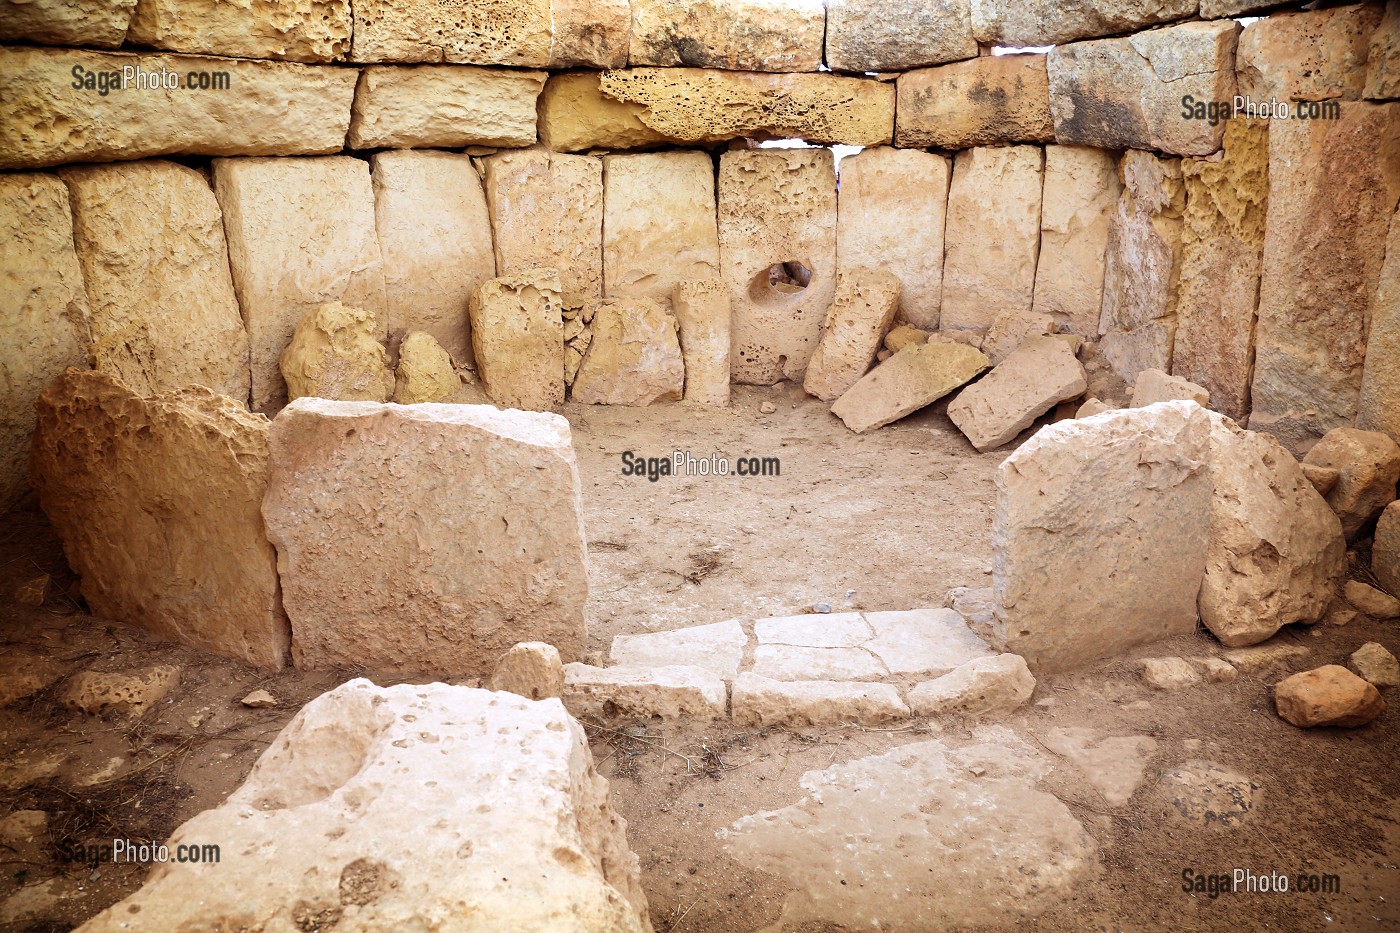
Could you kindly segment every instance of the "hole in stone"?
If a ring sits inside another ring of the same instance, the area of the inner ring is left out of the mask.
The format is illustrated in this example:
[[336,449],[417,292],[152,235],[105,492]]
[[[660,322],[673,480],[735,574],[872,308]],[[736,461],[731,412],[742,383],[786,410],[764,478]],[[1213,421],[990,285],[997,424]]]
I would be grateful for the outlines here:
[[752,299],[757,302],[775,302],[788,300],[805,291],[811,283],[812,275],[811,269],[798,260],[789,260],[775,264],[760,272],[752,280],[749,291]]

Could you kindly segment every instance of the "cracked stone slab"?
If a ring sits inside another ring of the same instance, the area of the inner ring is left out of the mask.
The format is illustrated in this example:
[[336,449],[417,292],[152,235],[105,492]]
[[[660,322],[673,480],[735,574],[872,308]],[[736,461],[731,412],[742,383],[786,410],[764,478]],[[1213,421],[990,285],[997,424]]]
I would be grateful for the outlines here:
[[753,625],[758,642],[762,645],[784,645],[813,648],[853,648],[869,640],[874,634],[860,612],[821,614],[769,618],[756,621]]
[[989,658],[996,654],[975,634],[957,611],[945,608],[926,608],[913,610],[865,613],[865,618],[877,636],[864,646],[884,662],[892,674],[912,674],[936,676],[947,673],[967,662],[981,658]]
[[820,681],[824,680],[861,681],[884,679],[890,673],[884,664],[868,651],[861,648],[816,648],[785,645],[760,645],[754,652],[753,674],[780,681]]
[[803,726],[855,722],[863,724],[875,724],[908,718],[909,710],[896,689],[890,684],[822,681],[780,682],[752,673],[743,673],[734,680],[731,696],[731,716],[738,725],[782,725]]
[[726,716],[727,693],[725,681],[711,670],[694,666],[678,665],[641,668],[619,667],[599,668],[580,663],[571,663],[564,666],[563,702],[571,714],[607,720],[618,717],[720,719]]
[[707,669],[729,680],[737,675],[748,639],[738,621],[730,621],[637,635],[621,635],[614,637],[609,656],[614,665],[645,668],[663,666],[686,665]]

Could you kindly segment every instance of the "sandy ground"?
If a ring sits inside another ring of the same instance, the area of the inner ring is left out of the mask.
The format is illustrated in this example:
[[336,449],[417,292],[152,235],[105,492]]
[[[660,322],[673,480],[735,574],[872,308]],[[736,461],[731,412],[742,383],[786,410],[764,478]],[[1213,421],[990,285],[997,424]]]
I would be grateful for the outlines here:
[[[1032,704],[1002,721],[1053,765],[1038,786],[1059,798],[1093,839],[1095,866],[1074,888],[1008,912],[988,880],[996,867],[951,873],[930,853],[928,886],[909,897],[964,899],[967,930],[1400,930],[1400,719],[1394,710],[1359,730],[1296,730],[1273,715],[1269,686],[1289,671],[1337,661],[1372,639],[1400,654],[1400,626],[1361,619],[1348,626],[1285,630],[1273,642],[1306,648],[1304,657],[1224,683],[1161,694],[1139,683],[1130,656],[1075,675],[1042,678]],[[849,434],[818,404],[791,387],[738,390],[734,409],[708,412],[671,405],[642,410],[571,407],[591,550],[590,651],[604,653],[613,634],[810,610],[815,603],[876,610],[939,605],[948,588],[988,582],[995,467],[1005,454],[977,455],[936,409],[863,438]],[[77,601],[59,596],[40,609],[0,602],[0,664],[35,653],[61,672],[175,663],[182,682],[166,703],[137,721],[70,714],[55,703],[56,686],[0,711],[0,818],[23,809],[48,813],[48,835],[0,854],[0,930],[67,930],[134,890],[146,873],[141,866],[104,866],[97,872],[58,860],[58,845],[117,836],[163,838],[194,813],[223,801],[302,702],[362,671],[265,674],[231,661],[205,657],[84,613]],[[797,894],[793,883],[734,855],[717,833],[746,816],[803,801],[802,775],[916,742],[941,741],[954,749],[974,741],[973,725],[916,721],[891,731],[855,728],[745,731],[726,724],[606,723],[592,726],[593,748],[638,855],[658,931],[752,931],[771,926]],[[939,929],[910,921],[846,924],[884,909],[890,895],[875,874],[838,878],[816,844],[800,887],[829,905],[826,914],[795,927],[803,931]],[[1191,823],[1172,807],[1167,778],[1174,768],[1199,759],[1246,775],[1255,785],[1251,811],[1230,825]],[[1131,798],[1110,803],[1090,775],[1049,749],[1056,729],[1153,739]],[[53,572],[61,589],[74,581],[42,516],[31,509],[0,518],[0,595],[38,569]],[[1227,872],[1234,868],[1338,875],[1341,893],[1194,895],[1182,891],[1182,871]],[[696,456],[779,457],[777,477],[625,477],[621,454],[669,458],[678,447]],[[1209,635],[1196,635],[1136,654],[1219,654]],[[247,710],[237,701],[258,686],[282,700],[275,709]],[[933,786],[895,803],[927,811],[939,803]],[[801,869],[807,850],[800,846],[785,855]]]

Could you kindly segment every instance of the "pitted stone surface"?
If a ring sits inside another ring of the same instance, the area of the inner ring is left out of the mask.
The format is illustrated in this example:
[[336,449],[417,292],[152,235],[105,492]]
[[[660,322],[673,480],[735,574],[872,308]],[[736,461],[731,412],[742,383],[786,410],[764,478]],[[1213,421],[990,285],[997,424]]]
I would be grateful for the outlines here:
[[[248,0],[234,5],[214,0],[138,0],[125,38],[129,45],[249,59],[269,59],[305,62],[327,62],[344,59],[350,48],[351,0]],[[112,6],[125,5],[126,0],[120,0]],[[87,45],[80,41],[64,45]]]
[[632,66],[695,67],[746,71],[817,72],[822,62],[825,13],[823,0],[631,0],[632,20],[629,61]]
[[616,665],[638,668],[681,665],[699,667],[729,679],[737,675],[748,638],[738,621],[723,622],[639,635],[620,635],[613,638],[609,659]]

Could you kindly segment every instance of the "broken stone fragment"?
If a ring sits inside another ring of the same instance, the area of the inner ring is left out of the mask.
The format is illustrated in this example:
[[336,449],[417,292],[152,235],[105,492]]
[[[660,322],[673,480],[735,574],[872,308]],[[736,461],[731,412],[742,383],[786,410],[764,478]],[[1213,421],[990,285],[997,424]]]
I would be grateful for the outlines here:
[[1076,410],[1075,417],[1080,419],[1090,417],[1104,412],[1114,410],[1112,406],[1094,397],[1086,398],[1080,407]]
[[835,402],[831,410],[852,431],[860,433],[889,424],[929,405],[970,381],[989,367],[990,361],[978,350],[960,343],[931,342],[909,345],[869,372]]
[[397,368],[393,401],[402,404],[453,401],[462,388],[462,382],[455,369],[450,355],[431,335],[415,331],[407,334],[399,346],[399,364]]
[[980,381],[962,391],[948,406],[948,416],[980,453],[1011,442],[1036,419],[1060,402],[1078,398],[1087,388],[1085,373],[1069,344],[1055,336],[1037,336],[1025,340],[1020,347]]
[[564,690],[564,670],[558,650],[552,645],[542,642],[524,642],[513,646],[499,660],[491,677],[490,684],[492,690],[509,692],[534,700],[562,697]]
[[1400,598],[1396,598],[1360,581],[1350,580],[1345,583],[1344,592],[1345,599],[1358,610],[1379,620],[1386,620],[1400,618]]
[[1160,402],[1178,400],[1191,400],[1204,407],[1208,407],[1210,402],[1210,394],[1208,390],[1185,379],[1168,374],[1158,369],[1145,369],[1138,373],[1133,389],[1131,407],[1143,407]]
[[937,679],[916,685],[909,693],[909,704],[915,716],[934,716],[953,714],[979,716],[1008,713],[1025,704],[1034,692],[1035,680],[1022,657],[1014,654],[1003,654],[998,656],[974,659],[963,664]]
[[544,411],[563,403],[565,367],[560,279],[554,269],[543,268],[489,280],[473,295],[469,307],[474,355],[485,391],[495,404],[504,407]]
[[1303,461],[1300,466],[1305,476],[1321,496],[1327,497],[1336,486],[1341,476],[1341,471],[1333,467],[1325,467]]
[[1348,659],[1347,666],[1351,671],[1378,688],[1383,688],[1400,686],[1400,661],[1383,646],[1376,642],[1369,642],[1351,654]]
[[644,406],[660,401],[679,401],[683,394],[685,375],[675,316],[660,302],[645,298],[601,299],[592,309],[591,338],[571,387],[571,399],[582,404],[598,404]]
[[382,343],[383,329],[371,311],[347,306],[338,302],[329,302],[302,318],[280,358],[280,367],[287,386],[288,400],[311,397],[345,401],[388,401],[394,392],[394,375],[388,364],[388,354]]
[[1195,657],[1187,659],[1208,683],[1229,683],[1237,679],[1239,673],[1237,668],[1225,659],[1213,657]]
[[1387,706],[1376,687],[1340,665],[1326,665],[1313,670],[1293,675],[1278,683],[1274,688],[1276,710],[1281,718],[1298,727],[1334,726],[1351,727],[1366,725],[1382,713]]
[[807,393],[825,401],[838,399],[860,380],[869,369],[899,309],[900,281],[885,269],[857,267],[838,273],[833,300],[815,350],[808,364],[802,386]]
[[271,693],[264,689],[258,689],[251,692],[240,701],[244,707],[256,709],[274,708],[278,706],[278,701]]
[[1193,665],[1181,657],[1142,658],[1139,664],[1141,677],[1144,683],[1156,690],[1174,690],[1200,683],[1202,678]]
[[60,703],[67,709],[94,715],[117,713],[133,718],[139,717],[164,698],[180,682],[180,669],[171,665],[160,665],[129,673],[106,673],[86,671],[75,674],[63,688]]
[[20,584],[14,591],[14,599],[18,604],[31,606],[43,606],[49,594],[52,579],[51,575],[45,573],[32,578]]
[[893,354],[909,346],[927,343],[930,339],[930,332],[907,324],[897,324],[885,334],[884,347]]
[[1058,325],[1051,315],[1026,311],[1008,311],[997,316],[992,322],[981,344],[981,350],[991,361],[994,366],[999,364],[1019,348],[1028,337],[1053,335],[1059,330]]
[[688,666],[663,666],[647,668],[623,667],[599,668],[580,663],[571,663],[564,666],[563,702],[573,715],[606,721],[618,718],[649,718],[714,720],[726,717],[727,685],[720,676],[706,669]]
[[808,726],[853,722],[868,725],[876,725],[908,717],[910,711],[893,685],[881,683],[855,683],[822,681],[779,682],[751,673],[742,673],[734,680],[731,695],[732,716],[736,724],[749,726],[770,725]]
[[1400,446],[1385,434],[1343,427],[1331,430],[1313,446],[1304,459],[1304,463],[1319,467],[1337,469],[1341,475],[1326,500],[1340,518],[1348,541],[1354,541],[1372,520],[1395,499],[1397,484],[1400,480]]
[[682,351],[684,375],[684,400],[719,407],[728,407],[730,399],[730,340],[732,313],[729,291],[725,283],[717,279],[679,281],[676,285],[672,297],[672,305],[677,322],[679,343]]

